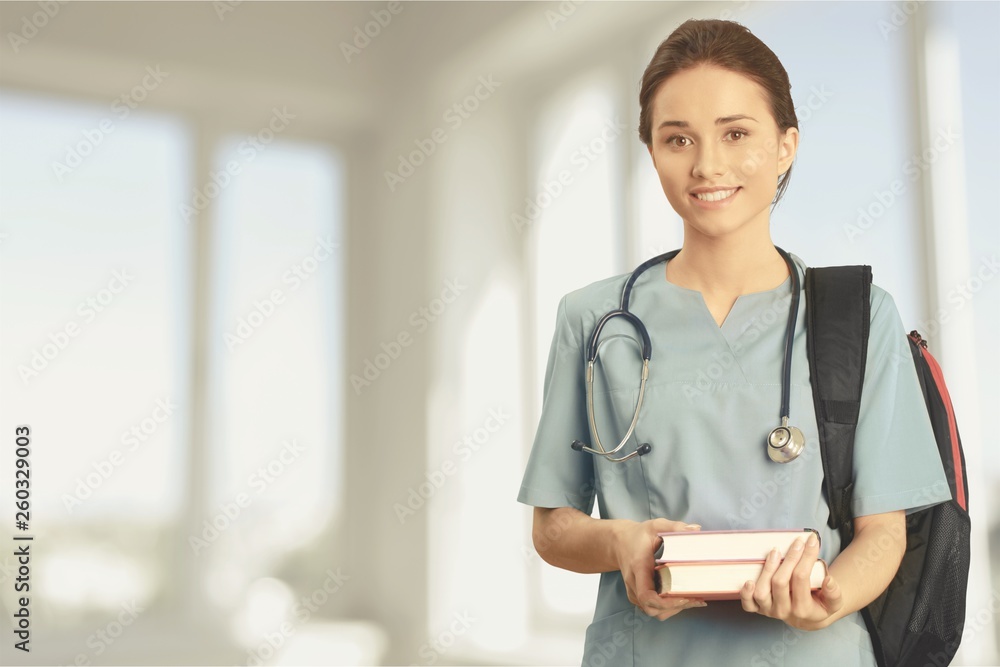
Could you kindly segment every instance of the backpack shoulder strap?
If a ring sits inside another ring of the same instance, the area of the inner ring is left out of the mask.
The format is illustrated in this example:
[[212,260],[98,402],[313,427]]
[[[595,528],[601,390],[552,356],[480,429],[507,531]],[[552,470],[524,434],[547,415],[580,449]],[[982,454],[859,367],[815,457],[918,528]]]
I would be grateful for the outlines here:
[[850,523],[853,485],[853,450],[866,362],[870,321],[870,307],[871,267],[867,265],[807,268],[805,279],[807,345],[810,375],[818,427],[825,488],[831,512],[829,526],[835,529]]

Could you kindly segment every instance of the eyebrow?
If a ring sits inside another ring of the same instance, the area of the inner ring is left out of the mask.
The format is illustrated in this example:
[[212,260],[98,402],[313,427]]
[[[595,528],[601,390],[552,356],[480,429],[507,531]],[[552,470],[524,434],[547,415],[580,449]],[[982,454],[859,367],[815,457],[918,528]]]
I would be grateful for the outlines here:
[[[737,120],[746,119],[750,120],[754,122],[760,122],[749,116],[741,114],[735,115],[720,117],[715,120],[715,125],[723,125]],[[669,126],[685,128],[689,127],[689,123],[687,121],[675,120],[664,120],[657,128],[657,130]]]

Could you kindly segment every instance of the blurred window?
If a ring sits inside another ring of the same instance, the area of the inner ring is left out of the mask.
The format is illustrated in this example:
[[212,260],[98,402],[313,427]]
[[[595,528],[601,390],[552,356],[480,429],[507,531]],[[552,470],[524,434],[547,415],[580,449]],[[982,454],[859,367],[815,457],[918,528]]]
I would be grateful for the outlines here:
[[[261,132],[254,143],[244,136],[220,139],[208,179],[196,184],[192,129],[178,118],[136,109],[123,117],[112,108],[0,89],[0,295],[5,372],[0,397],[9,415],[33,427],[31,532],[48,545],[35,562],[40,608],[58,611],[53,621],[67,625],[98,609],[115,610],[125,598],[144,606],[174,592],[165,582],[184,580],[182,550],[194,554],[213,600],[226,607],[242,601],[243,583],[274,567],[326,529],[342,504],[343,257],[341,253],[343,167],[339,155],[326,145],[289,142]],[[207,385],[194,394],[207,396],[207,474],[193,474],[190,430],[192,341],[200,325],[209,339]],[[202,323],[192,319],[194,225],[215,221],[209,264],[209,319]],[[242,496],[241,516],[201,548],[189,541]],[[223,569],[231,575],[212,584],[210,575]],[[204,499],[204,506],[190,508],[190,498]]]
[[[280,141],[256,145],[242,137],[229,137],[220,144],[212,169],[226,185],[218,188],[212,255],[212,298],[210,332],[211,463],[205,511],[209,519],[242,494],[248,503],[232,526],[231,544],[211,560],[213,568],[228,569],[235,559],[250,570],[269,571],[282,556],[307,544],[326,528],[341,503],[342,488],[343,363],[341,214],[343,173],[339,158],[324,147]],[[201,190],[210,192],[209,182]]]
[[5,364],[0,399],[9,417],[32,427],[30,533],[45,546],[34,560],[32,574],[39,610],[52,609],[52,623],[70,623],[87,611],[117,609],[123,599],[148,603],[171,577],[169,554],[156,545],[182,516],[185,500],[191,322],[188,311],[191,231],[178,214],[175,202],[182,198],[191,167],[191,142],[188,127],[172,117],[136,111],[123,118],[112,108],[2,90],[0,94],[0,300],[4,312],[0,325]]

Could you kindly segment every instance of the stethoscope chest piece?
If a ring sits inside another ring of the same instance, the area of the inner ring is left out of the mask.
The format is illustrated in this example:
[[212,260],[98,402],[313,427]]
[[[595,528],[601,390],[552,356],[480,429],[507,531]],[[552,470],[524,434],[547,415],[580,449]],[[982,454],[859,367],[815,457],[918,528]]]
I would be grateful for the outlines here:
[[788,417],[783,417],[781,426],[777,427],[770,432],[767,441],[767,450],[769,458],[773,461],[779,463],[786,463],[795,459],[803,450],[805,443],[804,435],[801,430],[793,426],[788,426]]

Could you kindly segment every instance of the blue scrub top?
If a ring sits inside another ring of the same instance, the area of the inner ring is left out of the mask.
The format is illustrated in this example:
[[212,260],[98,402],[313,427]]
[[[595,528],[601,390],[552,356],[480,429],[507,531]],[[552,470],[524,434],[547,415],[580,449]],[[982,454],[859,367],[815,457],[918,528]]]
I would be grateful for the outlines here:
[[[634,434],[617,456],[650,442],[651,452],[618,464],[569,447],[575,438],[595,447],[588,421],[585,394],[586,345],[599,317],[618,306],[626,274],[599,281],[565,295],[560,301],[545,375],[542,413],[517,501],[537,507],[574,507],[589,515],[597,499],[601,518],[643,521],[658,517],[700,524],[703,530],[813,528],[821,535],[820,557],[831,564],[840,551],[840,536],[826,524],[829,516],[806,351],[805,294],[801,294],[793,347],[789,424],[801,428],[807,443],[800,457],[784,465],[771,462],[764,447],[768,433],[779,424],[783,352],[791,290],[790,277],[774,289],[739,296],[720,328],[698,292],[667,282],[664,262],[648,269],[635,282],[629,308],[646,324],[653,348],[644,400]],[[707,607],[686,610],[661,622],[630,604],[620,571],[602,573],[594,619],[586,631],[584,666],[641,665],[807,665],[813,667],[876,664],[869,635],[858,611],[819,631],[801,631],[775,619],[743,611],[739,601],[710,601]],[[853,516],[923,508],[951,498],[899,314],[889,293],[873,284],[871,291],[871,322],[866,371],[854,453]],[[615,447],[631,422],[642,371],[637,335],[622,317],[605,325],[594,381],[595,416],[605,449]],[[792,254],[803,284],[806,265]]]

